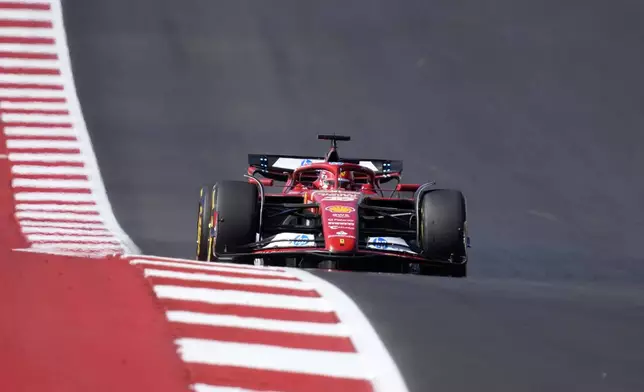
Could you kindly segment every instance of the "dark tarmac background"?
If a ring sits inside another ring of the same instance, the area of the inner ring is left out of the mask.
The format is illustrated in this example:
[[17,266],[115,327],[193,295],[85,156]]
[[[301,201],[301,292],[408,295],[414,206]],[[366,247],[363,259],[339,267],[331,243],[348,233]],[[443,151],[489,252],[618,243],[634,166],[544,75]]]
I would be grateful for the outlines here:
[[116,216],[129,235],[148,254],[193,258],[198,186],[220,179],[240,179],[245,171],[247,153],[324,154],[328,145],[315,139],[317,133],[349,134],[354,140],[341,145],[340,154],[353,157],[405,159],[405,182],[438,181],[439,186],[460,188],[468,198],[470,234],[472,238],[470,276],[466,280],[396,275],[315,272],[342,288],[361,306],[390,350],[412,391],[463,391],[471,389],[505,391],[581,390],[588,391],[644,391],[644,258],[640,251],[644,235],[644,25],[644,3],[636,1],[436,1],[418,0],[232,1],[68,0],[63,2],[74,73],[86,120]]

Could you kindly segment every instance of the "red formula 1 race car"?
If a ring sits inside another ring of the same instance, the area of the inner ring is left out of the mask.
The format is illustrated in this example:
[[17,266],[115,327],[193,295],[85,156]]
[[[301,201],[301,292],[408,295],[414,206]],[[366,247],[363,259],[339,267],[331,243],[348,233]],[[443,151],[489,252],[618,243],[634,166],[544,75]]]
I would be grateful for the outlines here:
[[[331,141],[331,150],[323,157],[248,154],[249,166],[245,181],[223,181],[202,187],[198,213],[196,259],[206,261],[220,261],[296,267],[429,274],[464,277],[466,273],[469,238],[467,234],[466,201],[461,191],[433,188],[434,183],[418,184],[400,184],[403,167],[402,161],[374,159],[340,159],[336,142],[351,140],[346,136],[319,135],[318,139]],[[397,183],[388,192],[382,186],[388,183]],[[283,189],[269,192],[278,185]]]

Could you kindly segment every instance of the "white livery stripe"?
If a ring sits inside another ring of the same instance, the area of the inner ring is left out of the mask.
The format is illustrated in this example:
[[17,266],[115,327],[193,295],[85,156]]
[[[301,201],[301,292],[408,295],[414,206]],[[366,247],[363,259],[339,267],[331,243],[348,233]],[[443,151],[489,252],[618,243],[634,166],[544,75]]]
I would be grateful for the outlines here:
[[285,295],[257,293],[231,290],[221,290],[205,288],[196,288],[168,285],[155,285],[154,290],[159,298],[168,299],[202,302],[216,304],[227,304],[244,305],[286,309],[303,310],[324,312],[328,312],[333,310],[329,303],[325,300],[321,298],[307,297],[298,297]]
[[94,201],[92,194],[72,193],[61,193],[39,192],[19,192],[13,195],[17,201],[42,201],[44,200],[49,201],[72,202],[90,202]]
[[31,175],[88,175],[89,171],[83,167],[65,166],[48,166],[26,165],[13,165],[12,168],[12,173],[16,174]]
[[119,243],[117,239],[113,237],[80,236],[71,235],[51,234],[30,234],[26,236],[29,241],[38,242],[76,242]]
[[9,139],[6,143],[8,149],[41,149],[45,148],[66,149],[80,149],[80,145],[78,141],[55,140],[40,140],[18,139]]
[[20,204],[16,205],[16,210],[25,211],[29,210],[36,211],[61,211],[80,212],[94,212],[98,213],[97,207],[93,205],[59,204]]
[[355,379],[369,379],[372,375],[360,372],[362,365],[360,356],[354,353],[326,352],[328,351],[295,349],[270,346],[234,343],[188,338],[181,338],[176,340],[181,358],[186,362],[270,370],[323,375]]
[[76,136],[76,131],[72,128],[47,128],[25,127],[4,127],[4,134],[10,137],[13,136]]
[[303,322],[285,321],[224,315],[199,313],[184,311],[168,311],[166,315],[169,321],[190,324],[228,327],[245,328],[260,330],[292,333],[342,337],[347,337],[351,334],[343,324],[335,324]]
[[46,188],[71,189],[87,189],[91,186],[87,180],[69,180],[47,179],[14,178],[12,181],[12,187],[23,187]]
[[28,211],[18,211],[15,215],[19,220],[24,219],[33,219],[37,220],[39,219],[46,220],[75,221],[83,221],[96,222],[101,220],[99,215],[77,214],[65,212],[50,212]]
[[53,154],[39,153],[9,153],[9,160],[13,161],[22,162],[83,162],[84,160],[82,155],[78,154],[59,154],[51,153]]
[[246,278],[229,277],[210,274],[182,272],[158,269],[146,269],[144,271],[144,276],[149,277],[153,277],[170,278],[189,281],[216,282],[235,284],[242,284],[258,286],[284,288],[306,291],[315,288],[307,283],[299,281],[293,281],[277,279],[258,279],[250,277]]
[[139,264],[159,266],[176,267],[188,269],[192,269],[206,272],[210,271],[215,272],[233,272],[243,274],[256,275],[270,275],[268,276],[277,275],[285,274],[278,271],[270,270],[265,271],[258,269],[254,270],[216,265],[216,263],[207,263],[211,265],[194,264],[175,262],[165,262],[139,259],[131,260],[131,264]]
[[21,220],[20,223],[24,231],[31,227],[38,229],[45,228],[61,228],[84,229],[89,229],[104,230],[105,226],[101,223],[74,222],[53,222],[33,220]]
[[104,229],[75,229],[71,228],[49,227],[39,227],[25,226],[20,229],[25,234],[49,234],[72,235],[81,235],[104,236],[113,236],[110,232]]

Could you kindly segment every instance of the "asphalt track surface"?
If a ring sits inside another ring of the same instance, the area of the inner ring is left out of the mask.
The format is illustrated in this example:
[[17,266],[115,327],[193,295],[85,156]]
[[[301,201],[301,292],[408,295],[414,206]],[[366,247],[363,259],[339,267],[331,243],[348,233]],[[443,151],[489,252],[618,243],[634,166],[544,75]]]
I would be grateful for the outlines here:
[[635,391],[644,389],[641,366],[644,361],[644,257],[640,255],[643,230],[644,169],[644,50],[644,7],[641,2],[476,0],[448,1],[214,1],[88,0],[63,2],[77,89],[116,217],[136,243],[148,254],[193,258],[196,204],[199,186],[217,179],[238,179],[244,172],[248,152],[320,154],[328,147],[315,139],[316,133],[349,133],[355,140],[341,146],[340,154],[405,160],[405,181],[437,180],[440,186],[461,188],[467,196],[472,241],[470,277],[464,280],[393,275],[315,272],[350,294],[370,319],[396,361],[412,391],[521,390]]

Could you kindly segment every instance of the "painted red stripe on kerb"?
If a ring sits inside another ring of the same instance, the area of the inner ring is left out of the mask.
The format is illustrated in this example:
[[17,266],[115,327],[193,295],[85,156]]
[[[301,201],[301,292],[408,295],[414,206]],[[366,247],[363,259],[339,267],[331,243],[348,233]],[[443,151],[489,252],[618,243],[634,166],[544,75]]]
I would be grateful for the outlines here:
[[97,217],[101,214],[97,211],[99,210],[93,211],[73,211],[59,210],[43,209],[31,208],[33,209],[26,210],[22,210],[20,211],[27,212],[25,211],[36,212],[48,212],[63,213],[67,213],[76,215],[91,216],[95,216]]
[[223,387],[235,387],[249,390],[266,391],[299,392],[374,392],[373,385],[367,380],[343,378],[309,374],[247,368],[190,363],[188,366],[191,372],[194,382],[209,385]]
[[28,75],[60,75],[60,70],[54,68],[18,67],[0,67],[0,74],[5,74]]
[[161,299],[160,301],[167,310],[187,311],[201,313],[228,315],[276,320],[289,321],[307,322],[329,324],[336,324],[340,322],[336,313],[331,311],[326,312],[262,307],[258,306],[242,305],[234,305],[212,304],[200,302],[175,300],[171,299]]
[[21,109],[17,108],[13,109],[5,108],[0,108],[0,113],[13,114],[35,114],[50,115],[54,116],[61,115],[59,116],[69,115],[69,111],[64,109],[59,110],[55,109]]
[[45,37],[28,37],[6,36],[0,36],[0,43],[7,44],[13,44],[36,45],[52,45],[56,42],[53,38]]
[[4,2],[0,2],[0,9],[5,9],[28,10],[50,10],[50,4],[44,3],[34,3],[12,2],[8,2],[2,1]]
[[33,59],[52,60],[56,60],[58,57],[58,55],[54,53],[42,53],[26,52],[4,51],[0,51],[0,58],[23,59]]
[[[145,264],[141,264],[140,267],[147,268],[164,269],[162,270],[193,273],[200,273],[212,275],[243,278],[264,279],[272,279],[294,281],[301,281],[297,278],[292,276],[272,274],[264,275],[249,273],[234,272],[226,270],[213,270],[189,268],[169,266],[161,266],[157,265],[151,266]],[[218,267],[215,265],[210,266],[204,266],[207,267]]]
[[21,28],[52,28],[53,26],[52,21],[36,20],[26,20],[4,19],[0,19],[0,27]]
[[357,352],[350,338],[346,337],[329,336],[284,332],[232,327],[214,326],[171,322],[175,331],[174,335],[184,338],[191,338],[251,344],[257,344],[290,348],[335,352],[352,353]]
[[38,128],[72,128],[72,123],[56,123],[34,122],[4,122],[4,127],[15,127]]
[[[1,98],[5,101],[15,103],[57,103],[66,104],[66,98],[62,97],[21,97],[9,96],[5,96]],[[2,87],[0,83],[0,88]]]
[[[31,83],[0,83],[0,88],[5,89],[31,89],[54,90],[63,90],[65,86],[58,84],[53,84]],[[7,100],[9,98],[2,98]],[[38,98],[31,98],[34,99],[40,99]]]
[[154,285],[173,285],[194,288],[202,288],[222,290],[228,290],[270,294],[274,294],[298,297],[316,297],[318,298],[322,296],[314,290],[297,290],[288,288],[276,287],[271,287],[248,284],[240,284],[217,282],[198,281],[159,277],[148,277]]

